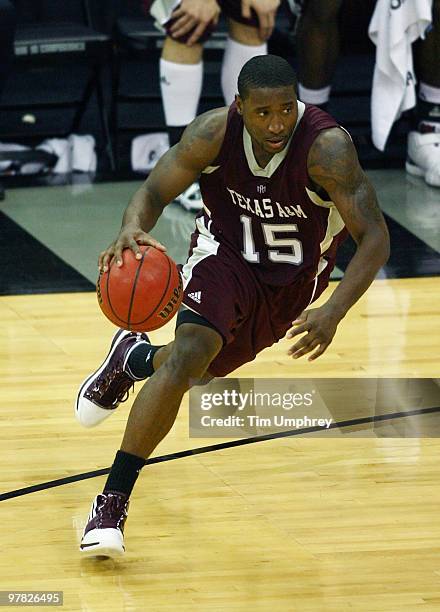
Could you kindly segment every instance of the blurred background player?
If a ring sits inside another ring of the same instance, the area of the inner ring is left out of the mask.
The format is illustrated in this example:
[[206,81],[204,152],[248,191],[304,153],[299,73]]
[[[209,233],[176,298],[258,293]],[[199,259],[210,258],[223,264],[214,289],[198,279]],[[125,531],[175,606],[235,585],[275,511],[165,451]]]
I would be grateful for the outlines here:
[[[2,95],[3,90],[12,61],[14,50],[13,44],[16,24],[16,15],[14,5],[8,0],[0,0],[0,100]],[[0,181],[0,200],[4,199],[4,188]]]
[[[440,0],[433,0],[433,23],[424,40],[419,40],[414,44],[415,70],[418,82],[418,94],[417,105],[414,112],[414,126],[408,137],[408,153],[406,167],[408,172],[424,177],[431,186],[440,186]],[[338,15],[344,0],[290,0],[290,4],[301,8],[301,15],[297,30],[298,75],[299,79],[298,93],[301,100],[321,107],[325,109],[330,97],[332,80],[339,55],[339,38]]]
[[[221,11],[226,18],[228,27],[228,35],[221,70],[221,86],[225,102],[228,106],[233,102],[238,74],[245,63],[254,56],[267,54],[267,40],[273,31],[276,13],[281,0],[183,0],[179,2],[175,0],[144,0],[145,7],[167,33],[160,61],[160,76],[162,103],[171,147],[178,143],[185,128],[196,116],[202,89],[203,71],[203,43],[207,40],[217,24]],[[194,183],[175,200],[188,210],[200,210],[203,204],[198,183]]]

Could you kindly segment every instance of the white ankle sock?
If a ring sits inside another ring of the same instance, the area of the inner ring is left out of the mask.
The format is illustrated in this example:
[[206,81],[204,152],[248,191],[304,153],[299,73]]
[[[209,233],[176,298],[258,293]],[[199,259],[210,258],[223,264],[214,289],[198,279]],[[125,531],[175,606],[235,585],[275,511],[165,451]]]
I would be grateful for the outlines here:
[[221,71],[221,86],[226,105],[229,105],[234,101],[237,90],[237,79],[243,65],[254,56],[267,54],[267,44],[256,45],[244,45],[228,37],[224,53]]
[[300,100],[306,103],[316,105],[320,105],[324,104],[328,102],[330,97],[331,87],[330,85],[319,89],[311,89],[304,87],[300,82],[298,85],[298,96]]
[[166,124],[168,126],[186,126],[195,118],[201,93],[203,76],[203,63],[202,61],[197,64],[180,64],[168,61],[160,58],[160,80],[162,100]]

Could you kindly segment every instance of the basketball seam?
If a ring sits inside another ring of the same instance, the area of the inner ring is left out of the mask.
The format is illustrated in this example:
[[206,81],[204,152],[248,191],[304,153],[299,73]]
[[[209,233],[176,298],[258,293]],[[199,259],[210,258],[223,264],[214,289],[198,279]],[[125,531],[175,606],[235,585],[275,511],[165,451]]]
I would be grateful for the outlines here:
[[111,265],[107,275],[106,284],[106,290],[107,298],[110,309],[112,313],[121,323],[126,324],[126,321],[117,315],[117,314],[113,308],[110,296],[109,288],[110,276],[112,268],[112,266]]
[[154,314],[158,307],[161,303],[163,301],[164,297],[169,289],[169,285],[170,281],[172,268],[170,258],[164,253],[167,259],[168,263],[168,277],[167,282],[165,286],[165,288],[161,297],[155,306],[148,315],[143,320],[133,323],[137,326],[140,325],[145,322]]
[[[144,262],[146,253],[151,249],[148,245],[142,254],[142,258],[138,266],[133,284],[132,290],[130,298],[130,302],[128,311],[127,322],[129,329],[131,326],[131,314],[134,300],[136,291],[137,284],[141,268]],[[135,322],[134,324],[136,325],[140,324]]]

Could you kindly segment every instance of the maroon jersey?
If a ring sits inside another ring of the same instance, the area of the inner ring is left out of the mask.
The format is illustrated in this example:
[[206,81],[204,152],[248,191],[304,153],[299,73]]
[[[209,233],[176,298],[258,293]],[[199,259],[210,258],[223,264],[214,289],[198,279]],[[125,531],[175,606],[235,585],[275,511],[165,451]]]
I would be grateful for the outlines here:
[[200,179],[200,186],[205,208],[200,214],[197,223],[198,232],[210,234],[225,255],[242,257],[258,279],[265,284],[278,286],[289,285],[301,278],[306,281],[314,278],[329,264],[333,267],[337,245],[345,235],[344,225],[337,210],[332,202],[319,196],[314,190],[307,172],[307,158],[310,147],[321,130],[338,126],[337,122],[328,114],[316,107],[298,102],[298,121],[289,143],[284,150],[274,155],[265,169],[259,167],[254,155],[250,137],[234,104],[230,107],[224,140],[218,156],[209,167],[205,169]]

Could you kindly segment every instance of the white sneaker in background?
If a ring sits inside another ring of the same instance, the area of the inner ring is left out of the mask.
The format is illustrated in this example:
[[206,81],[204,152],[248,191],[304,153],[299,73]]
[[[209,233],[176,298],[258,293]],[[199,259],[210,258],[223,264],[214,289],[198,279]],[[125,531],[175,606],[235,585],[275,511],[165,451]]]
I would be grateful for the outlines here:
[[176,197],[174,201],[180,204],[184,208],[188,211],[200,211],[203,207],[203,201],[201,195],[200,188],[198,183],[193,183],[180,195]]
[[169,138],[167,133],[160,132],[140,135],[134,138],[131,145],[131,167],[136,172],[150,172],[155,166],[158,161],[169,149]]
[[406,171],[411,174],[416,176],[423,177],[426,183],[431,186],[440,187],[440,133],[431,133],[423,134],[416,131],[411,131],[408,136],[407,151]]

